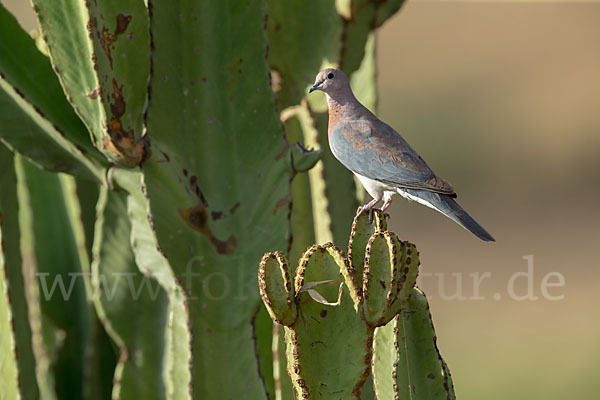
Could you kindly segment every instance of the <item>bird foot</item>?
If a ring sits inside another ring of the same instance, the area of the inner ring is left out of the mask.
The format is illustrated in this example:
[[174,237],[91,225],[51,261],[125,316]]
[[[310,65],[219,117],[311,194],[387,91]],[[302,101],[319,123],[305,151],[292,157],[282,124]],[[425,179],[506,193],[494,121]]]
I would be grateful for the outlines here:
[[365,206],[360,206],[357,211],[356,218],[358,218],[363,212],[368,211],[369,213],[369,223],[370,225],[373,221],[373,214],[374,210],[373,207],[369,207],[369,205],[363,205]]
[[372,223],[373,217],[373,208],[375,204],[376,204],[378,200],[373,198],[370,202],[364,205],[358,207],[356,218],[357,218],[364,212],[368,210],[369,212],[369,223]]
[[374,215],[373,217],[374,212],[374,208],[373,207],[361,206],[358,210],[356,215],[356,219],[357,218],[364,212],[368,210],[369,216],[369,224],[371,224],[373,223]]

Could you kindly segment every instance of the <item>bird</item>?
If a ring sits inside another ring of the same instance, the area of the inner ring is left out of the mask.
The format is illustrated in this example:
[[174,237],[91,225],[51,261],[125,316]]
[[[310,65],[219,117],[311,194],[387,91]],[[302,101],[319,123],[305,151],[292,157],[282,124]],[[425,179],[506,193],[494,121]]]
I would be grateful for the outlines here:
[[448,217],[483,241],[496,241],[493,237],[464,210],[456,201],[457,194],[452,186],[433,172],[417,152],[391,127],[377,118],[374,114],[359,102],[353,94],[348,77],[341,69],[327,68],[318,73],[314,83],[308,92],[321,91],[325,93],[328,106],[328,140],[331,151],[338,161],[358,177],[361,183],[372,198],[370,202],[357,208],[357,216],[369,210],[371,221],[373,208],[380,200],[384,201],[381,211],[385,212],[396,194],[429,207]]

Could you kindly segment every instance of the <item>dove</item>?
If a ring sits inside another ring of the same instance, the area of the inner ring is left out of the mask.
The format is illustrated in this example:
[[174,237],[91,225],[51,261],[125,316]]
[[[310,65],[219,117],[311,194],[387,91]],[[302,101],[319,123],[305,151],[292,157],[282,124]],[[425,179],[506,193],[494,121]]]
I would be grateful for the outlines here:
[[351,89],[348,77],[340,69],[328,68],[318,73],[314,84],[308,92],[321,91],[325,93],[328,105],[328,138],[330,149],[339,162],[357,176],[361,183],[372,198],[370,202],[358,208],[357,215],[369,210],[371,217],[373,208],[379,201],[384,200],[382,208],[383,213],[389,206],[393,196],[397,194],[411,201],[415,201],[436,210],[457,223],[484,241],[496,241],[493,237],[466,212],[455,200],[457,196],[452,186],[434,173],[417,152],[392,128],[380,120],[356,99]]

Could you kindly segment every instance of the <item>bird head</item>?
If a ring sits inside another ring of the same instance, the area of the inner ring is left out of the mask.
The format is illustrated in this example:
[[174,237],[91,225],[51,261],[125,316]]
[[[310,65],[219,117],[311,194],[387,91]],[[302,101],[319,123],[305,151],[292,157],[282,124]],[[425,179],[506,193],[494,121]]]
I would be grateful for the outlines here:
[[316,78],[314,85],[309,89],[309,93],[310,93],[316,90],[320,90],[330,95],[340,91],[346,91],[349,87],[349,82],[347,77],[344,72],[338,69],[331,68],[327,68],[319,72]]

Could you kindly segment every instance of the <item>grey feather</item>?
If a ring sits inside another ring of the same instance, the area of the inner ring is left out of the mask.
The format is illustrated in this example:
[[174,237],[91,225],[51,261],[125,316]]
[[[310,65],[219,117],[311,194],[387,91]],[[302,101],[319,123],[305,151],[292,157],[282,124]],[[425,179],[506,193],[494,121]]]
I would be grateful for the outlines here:
[[435,193],[425,190],[404,189],[403,191],[411,196],[422,200],[429,204],[433,208],[451,219],[466,229],[474,234],[482,240],[487,241],[495,241],[495,239],[480,225],[451,197],[447,195]]

